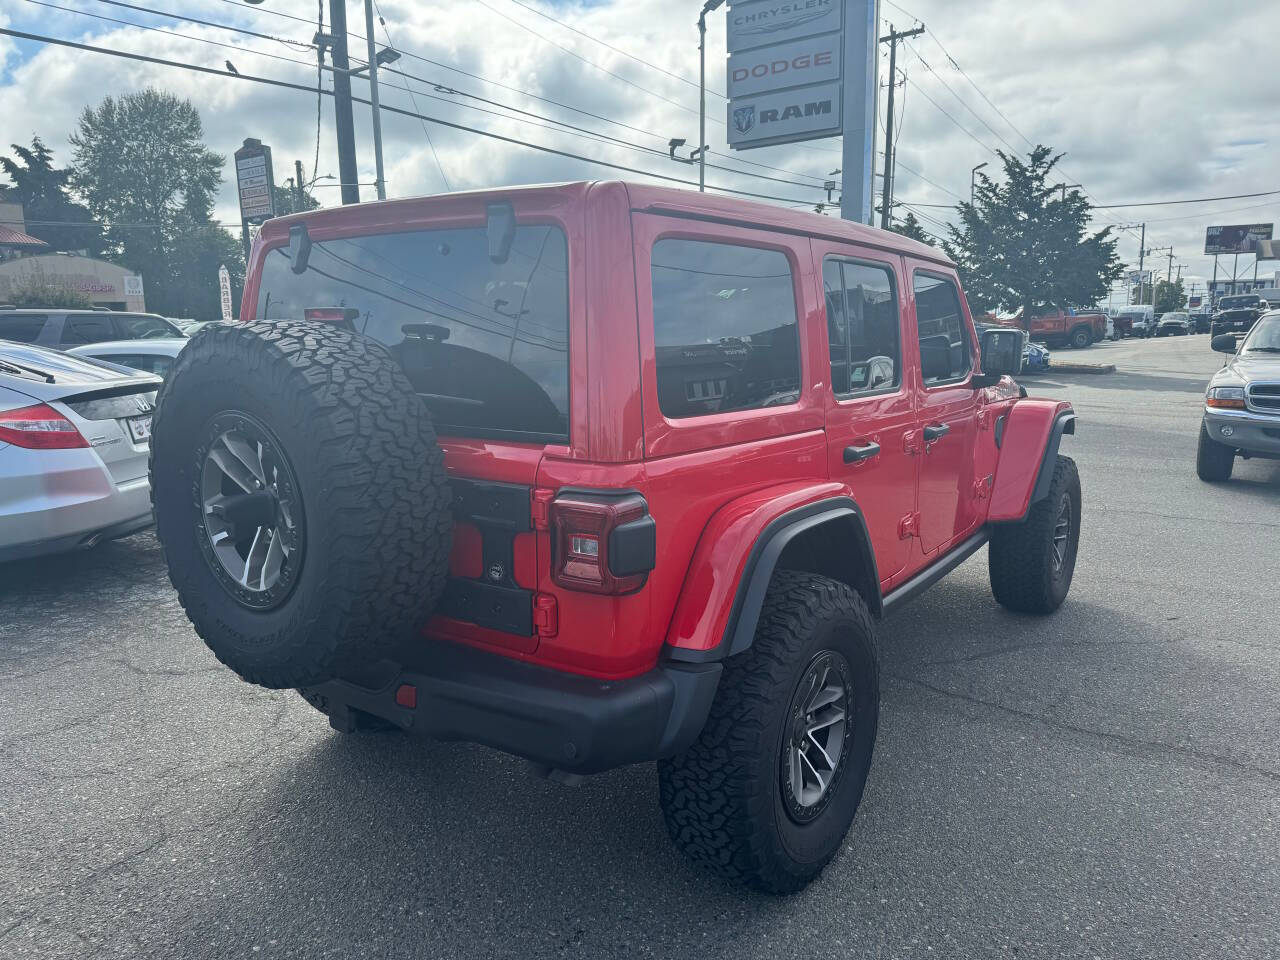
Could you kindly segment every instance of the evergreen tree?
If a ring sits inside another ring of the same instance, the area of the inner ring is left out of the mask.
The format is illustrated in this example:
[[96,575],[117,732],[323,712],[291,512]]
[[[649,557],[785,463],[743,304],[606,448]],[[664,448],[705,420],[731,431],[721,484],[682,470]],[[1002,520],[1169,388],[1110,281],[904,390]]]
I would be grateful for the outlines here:
[[11,197],[23,206],[27,233],[50,244],[50,252],[71,251],[97,256],[102,252],[104,244],[101,227],[95,223],[88,208],[72,200],[68,191],[71,174],[69,169],[56,169],[53,164],[53,152],[37,136],[33,136],[30,148],[15,143],[11,145],[17,159],[0,156],[0,166],[13,184]]
[[932,246],[936,246],[934,239],[924,231],[923,227],[913,213],[908,211],[905,217],[900,219],[894,217],[889,228],[892,231]]
[[974,201],[956,205],[962,225],[949,227],[949,240],[942,245],[958,266],[972,307],[981,313],[993,308],[1022,311],[1023,323],[1029,327],[1031,317],[1046,306],[1083,308],[1106,296],[1110,283],[1122,274],[1109,227],[1091,235],[1087,230],[1092,206],[1079,191],[1066,192],[1049,179],[1061,156],[1042,145],[1029,152],[1026,163],[1014,155],[999,152],[1005,174],[1002,183],[980,174]]

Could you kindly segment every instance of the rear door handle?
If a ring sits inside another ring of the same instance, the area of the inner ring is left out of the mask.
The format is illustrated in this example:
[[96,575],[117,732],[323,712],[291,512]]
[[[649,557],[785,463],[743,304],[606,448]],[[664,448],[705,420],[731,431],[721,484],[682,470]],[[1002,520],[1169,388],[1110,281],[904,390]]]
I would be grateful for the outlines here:
[[881,449],[879,443],[869,442],[862,445],[852,445],[845,448],[843,452],[843,459],[846,464],[861,462],[878,455]]
[[944,423],[928,425],[923,428],[923,437],[926,443],[931,443],[940,439],[950,431],[950,425]]

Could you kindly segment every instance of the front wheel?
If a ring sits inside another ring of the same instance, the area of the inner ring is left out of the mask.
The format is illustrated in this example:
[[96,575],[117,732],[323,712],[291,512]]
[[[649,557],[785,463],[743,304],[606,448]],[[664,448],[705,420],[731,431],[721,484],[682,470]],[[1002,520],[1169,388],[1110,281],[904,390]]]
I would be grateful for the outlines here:
[[878,721],[879,671],[872,618],[862,598],[847,585],[815,574],[781,569],[770,583],[752,648],[727,661],[715,701],[701,736],[685,752],[659,763],[660,798],[667,829],[675,845],[695,863],[761,891],[780,894],[797,891],[816,878],[839,849],[858,808],[869,769]]
[[1220,482],[1228,480],[1232,474],[1236,452],[1233,448],[1215,441],[1208,435],[1207,428],[1202,425],[1198,442],[1196,466],[1199,479],[1208,482]]
[[1073,330],[1070,336],[1070,345],[1077,349],[1084,349],[1091,345],[1092,341],[1092,336],[1088,328],[1082,326]]
[[1025,519],[1019,523],[996,525],[989,546],[989,574],[993,595],[1000,604],[1014,611],[1038,614],[1052,613],[1063,603],[1069,590],[1076,561],[1081,522],[1081,487],[1077,467],[1071,458],[1058,455],[1048,494],[1031,506]]

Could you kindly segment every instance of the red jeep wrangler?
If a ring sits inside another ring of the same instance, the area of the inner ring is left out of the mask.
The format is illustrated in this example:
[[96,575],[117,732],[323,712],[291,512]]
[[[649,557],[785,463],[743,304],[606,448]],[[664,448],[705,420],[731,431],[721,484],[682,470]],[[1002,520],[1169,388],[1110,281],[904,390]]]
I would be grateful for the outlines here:
[[1060,606],[1072,580],[1082,510],[1077,468],[1057,450],[1075,421],[1069,404],[1027,397],[1005,374],[1018,368],[1016,332],[990,330],[979,344],[952,265],[933,248],[855,223],[704,194],[620,183],[580,183],[457,194],[308,212],[267,222],[253,251],[239,324],[207,327],[184,349],[160,394],[152,444],[154,513],[174,586],[197,631],[221,660],[249,682],[298,690],[342,732],[386,724],[429,737],[475,741],[528,758],[543,772],[561,778],[657,760],[661,802],[672,840],[696,862],[770,892],[794,891],[815,877],[838,849],[854,817],[870,766],[879,706],[876,622],[988,544],[993,595],[1011,609],[1046,614]]

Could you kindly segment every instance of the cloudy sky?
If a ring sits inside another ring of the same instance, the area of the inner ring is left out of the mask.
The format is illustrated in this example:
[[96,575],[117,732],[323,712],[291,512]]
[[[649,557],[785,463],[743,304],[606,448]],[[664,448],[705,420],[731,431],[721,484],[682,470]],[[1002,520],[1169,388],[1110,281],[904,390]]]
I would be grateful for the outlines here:
[[[1247,3],[983,0],[906,0],[903,7],[881,0],[882,26],[924,23],[928,32],[900,49],[900,147],[896,198],[913,205],[928,230],[941,234],[957,198],[967,195],[971,168],[1035,141],[1064,152],[1062,180],[1081,184],[1098,205],[1097,223],[1147,223],[1147,247],[1173,246],[1176,264],[1203,289],[1214,263],[1202,254],[1205,225],[1280,221],[1280,195],[1169,206],[1100,207],[1163,200],[1209,198],[1280,190],[1280,71],[1274,67],[1280,3]],[[664,176],[696,179],[696,171],[665,158],[668,137],[697,141],[697,0],[639,0],[586,3],[543,0],[463,0],[450,4],[378,0],[407,77],[383,74],[382,102],[445,121]],[[191,99],[202,112],[208,145],[229,156],[247,135],[272,145],[278,181],[291,173],[295,157],[321,175],[337,173],[332,100],[324,98],[316,161],[316,97],[307,93],[0,36],[0,146],[38,134],[67,162],[67,139],[83,106],[151,84]],[[237,0],[132,0],[128,5],[97,0],[0,0],[0,26],[221,69],[227,59],[242,73],[313,85],[317,0],[268,0],[255,8]],[[388,191],[393,198],[470,187],[558,180],[641,176],[404,116],[383,115]],[[838,139],[736,153],[725,148],[724,99],[708,95],[710,156],[709,185],[765,194],[797,206],[823,199],[821,182],[841,164]],[[724,91],[724,11],[708,17],[708,90]],[[368,109],[356,106],[361,182],[374,179]],[[234,191],[224,182],[217,215],[237,223]],[[1137,266],[1137,230],[1121,234],[1120,257]],[[177,13],[266,36],[168,18],[135,7]],[[352,33],[364,34],[361,2],[349,0]],[[323,179],[315,192],[327,206],[339,198]],[[352,55],[364,58],[364,42],[352,38]],[[1276,273],[1280,263],[1263,263],[1262,275]]]

